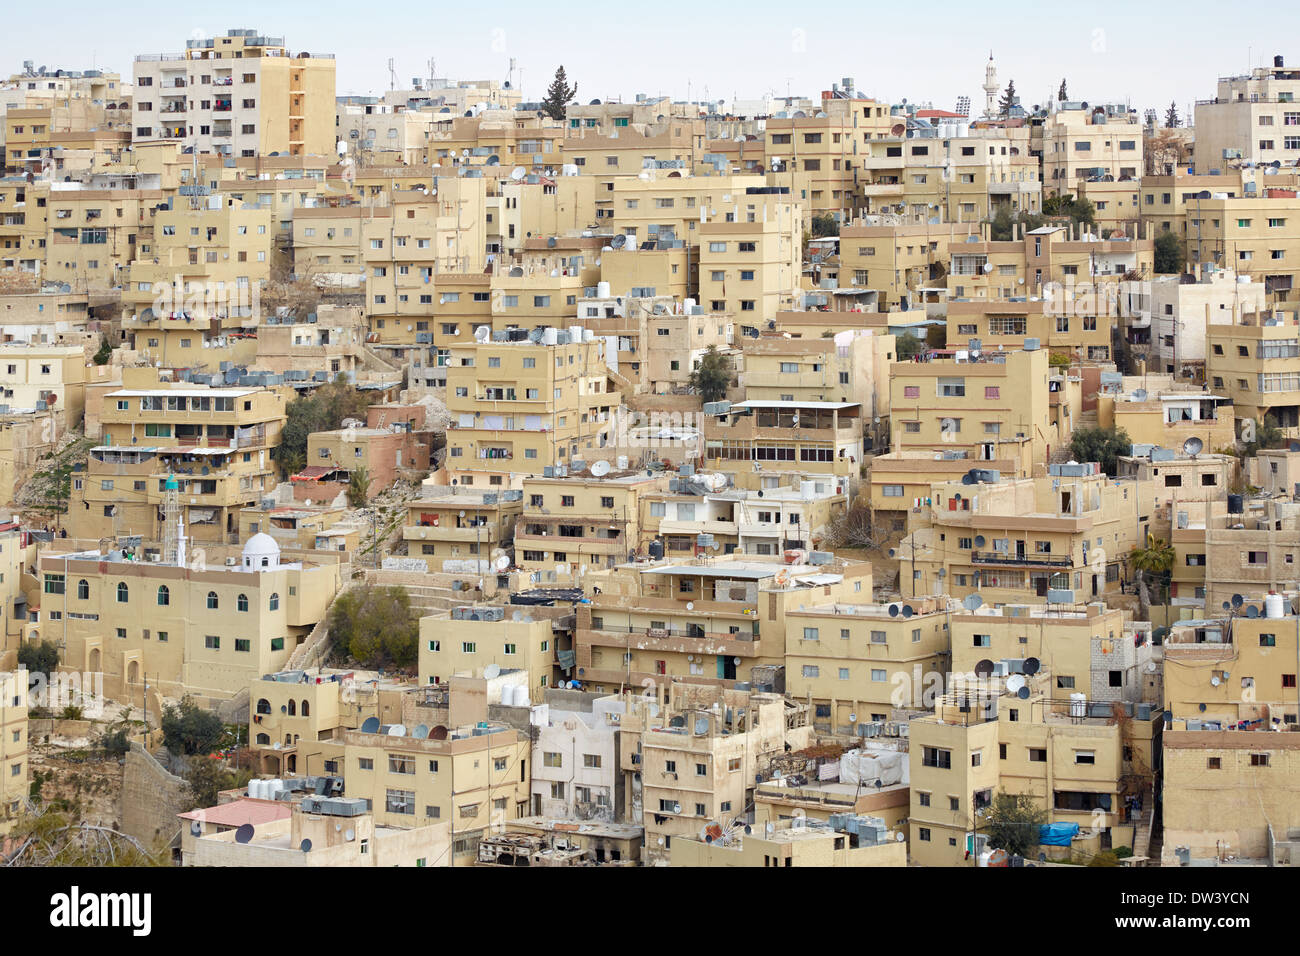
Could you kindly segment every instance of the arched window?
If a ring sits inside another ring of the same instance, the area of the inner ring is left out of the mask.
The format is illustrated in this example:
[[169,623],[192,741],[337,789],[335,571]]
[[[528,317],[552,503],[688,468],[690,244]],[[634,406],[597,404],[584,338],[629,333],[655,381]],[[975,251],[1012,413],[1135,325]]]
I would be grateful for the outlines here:
[[[165,585],[159,585],[157,592],[157,604],[160,606],[168,606],[170,602],[170,595],[169,588]],[[119,600],[121,599],[119,589]]]
[[248,612],[248,600],[247,595],[242,593],[238,595],[237,602],[237,610],[241,612]]
[[287,704],[287,714],[290,716],[296,716],[296,703],[291,697]]
[[310,706],[308,700],[304,699],[301,704],[301,715],[305,717],[310,716]]
[[256,714],[266,714],[268,715],[272,713],[271,706],[268,699],[262,698],[257,701]]
[[263,733],[256,736],[255,742],[260,745],[270,745],[270,740],[269,735]]
[[277,592],[273,592],[270,596],[269,603],[269,608],[272,612],[278,610],[280,602],[279,594]]
[[219,605],[219,600],[216,592],[210,591],[207,595],[207,609],[218,609]]
[[119,582],[116,589],[117,597],[117,601],[120,603],[127,603],[129,599],[129,588],[125,582]]
[[77,598],[80,600],[89,600],[90,592],[88,581],[84,579],[78,581],[77,590]]

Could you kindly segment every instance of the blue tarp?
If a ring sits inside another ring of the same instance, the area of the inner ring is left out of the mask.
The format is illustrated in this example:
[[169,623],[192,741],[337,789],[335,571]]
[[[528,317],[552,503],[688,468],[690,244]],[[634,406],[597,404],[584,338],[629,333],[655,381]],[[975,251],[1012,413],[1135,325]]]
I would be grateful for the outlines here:
[[1040,844],[1056,846],[1070,846],[1072,838],[1078,835],[1080,828],[1077,823],[1051,823],[1042,825],[1040,829]]

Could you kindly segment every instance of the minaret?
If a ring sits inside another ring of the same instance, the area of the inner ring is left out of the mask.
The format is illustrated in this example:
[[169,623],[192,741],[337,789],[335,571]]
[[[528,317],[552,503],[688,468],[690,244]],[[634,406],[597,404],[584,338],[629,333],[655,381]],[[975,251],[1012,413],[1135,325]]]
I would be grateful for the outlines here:
[[999,115],[998,104],[999,87],[996,67],[991,50],[990,55],[986,68],[986,78],[983,86],[986,96],[985,118],[993,119]]

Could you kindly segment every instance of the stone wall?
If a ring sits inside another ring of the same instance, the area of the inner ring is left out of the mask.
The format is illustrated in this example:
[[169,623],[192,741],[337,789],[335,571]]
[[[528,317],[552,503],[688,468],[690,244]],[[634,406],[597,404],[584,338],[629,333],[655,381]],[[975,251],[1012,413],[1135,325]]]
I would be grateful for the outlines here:
[[181,822],[176,815],[186,809],[187,786],[184,780],[168,771],[137,741],[133,741],[126,757],[121,796],[122,831],[138,839],[149,847],[159,840],[171,841],[180,828]]

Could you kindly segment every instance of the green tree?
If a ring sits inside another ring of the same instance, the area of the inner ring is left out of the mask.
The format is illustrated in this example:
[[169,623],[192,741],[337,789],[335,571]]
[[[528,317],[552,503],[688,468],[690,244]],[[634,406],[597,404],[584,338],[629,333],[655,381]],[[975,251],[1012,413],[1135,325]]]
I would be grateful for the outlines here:
[[1182,244],[1176,235],[1166,228],[1157,236],[1154,242],[1154,271],[1158,274],[1174,274],[1181,273],[1183,269],[1183,251]]
[[350,474],[346,493],[349,504],[355,508],[364,508],[368,501],[371,482],[368,470],[365,466],[357,466]]
[[1048,816],[1046,811],[1038,805],[1036,798],[1026,794],[1012,794],[1004,791],[997,794],[983,815],[983,829],[988,833],[988,847],[1005,850],[1009,854],[1032,858],[1036,855],[1040,841],[1041,826],[1047,822]]
[[568,105],[573,99],[577,92],[577,83],[569,87],[567,77],[563,64],[558,68],[542,103],[542,110],[552,119],[559,121],[565,120]]
[[17,662],[31,674],[41,673],[48,676],[56,671],[59,663],[59,654],[58,647],[53,641],[46,639],[39,643],[31,642],[25,643],[20,646],[17,653]]
[[1009,115],[1011,108],[1015,105],[1017,97],[1014,84],[1014,80],[1010,80],[999,102],[1000,115],[1005,116]]
[[227,734],[218,714],[202,709],[191,697],[187,696],[180,701],[179,706],[168,706],[164,711],[161,724],[164,744],[172,754],[197,755],[206,755],[219,747]]
[[419,621],[411,609],[409,594],[403,588],[364,586],[344,592],[332,604],[327,618],[330,636],[336,648],[364,667],[383,668],[408,668],[415,665],[418,654]]
[[1165,128],[1172,129],[1179,128],[1182,124],[1176,106],[1176,101],[1172,101],[1165,115]]
[[1068,101],[1066,80],[1063,77],[1058,93],[1058,102],[1064,102]]
[[897,360],[902,361],[909,361],[926,350],[926,340],[918,336],[908,333],[897,335],[895,341],[895,348]]
[[339,377],[333,382],[320,386],[310,393],[299,396],[289,403],[286,410],[287,420],[283,430],[277,457],[286,474],[293,474],[305,466],[308,437],[311,433],[340,428],[344,420],[350,418],[364,420],[369,403],[367,396]]
[[1095,427],[1076,429],[1071,439],[1070,450],[1074,460],[1081,462],[1097,462],[1105,473],[1112,476],[1116,475],[1117,457],[1130,454],[1132,446],[1130,438],[1123,429]]
[[1271,415],[1266,414],[1262,421],[1253,419],[1244,425],[1242,429],[1242,435],[1244,446],[1243,457],[1255,457],[1260,449],[1281,448],[1286,442],[1286,437],[1276,423],[1276,419]]
[[223,761],[207,756],[195,756],[190,759],[183,775],[187,785],[186,798],[189,810],[199,809],[216,806],[221,792],[242,786],[252,776],[248,771],[233,771],[227,768]]
[[1174,548],[1163,539],[1148,532],[1145,547],[1134,546],[1129,553],[1129,563],[1134,572],[1138,590],[1140,619],[1150,620],[1150,587],[1155,585],[1164,598],[1164,603],[1168,604],[1170,579],[1176,557]]
[[835,236],[839,236],[839,224],[833,215],[829,214],[815,215],[810,220],[811,238],[819,238]]
[[1069,217],[1076,226],[1081,223],[1095,226],[1096,222],[1094,205],[1090,200],[1076,198],[1073,194],[1062,195],[1056,194],[1043,199],[1042,209],[1045,216],[1054,217]]
[[101,366],[108,364],[111,359],[113,349],[106,334],[101,334],[101,340],[99,348],[92,358],[96,365]]
[[690,373],[690,383],[699,393],[703,402],[715,402],[725,398],[726,392],[731,382],[733,367],[730,359],[711,345],[701,357],[698,366]]

